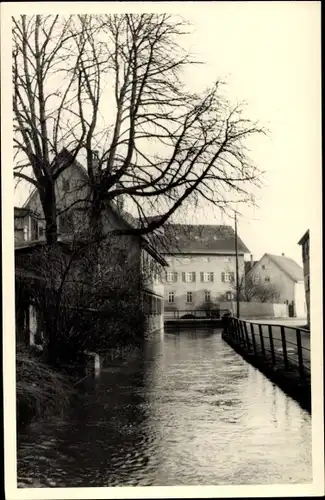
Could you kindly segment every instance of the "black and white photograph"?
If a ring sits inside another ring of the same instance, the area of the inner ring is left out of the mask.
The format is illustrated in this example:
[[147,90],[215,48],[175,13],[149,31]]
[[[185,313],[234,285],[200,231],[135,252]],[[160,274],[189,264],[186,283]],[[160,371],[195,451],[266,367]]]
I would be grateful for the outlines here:
[[324,495],[323,394],[321,163],[321,54],[320,1],[256,2],[51,2],[22,4],[6,2],[1,6],[2,110],[2,197],[4,404],[6,499],[211,497]]

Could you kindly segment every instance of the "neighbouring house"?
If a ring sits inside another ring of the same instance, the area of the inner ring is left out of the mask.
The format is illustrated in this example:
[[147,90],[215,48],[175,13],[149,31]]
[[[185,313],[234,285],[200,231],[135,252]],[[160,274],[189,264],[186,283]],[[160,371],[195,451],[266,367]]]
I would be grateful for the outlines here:
[[[164,224],[163,246],[160,251],[164,256],[169,266],[166,271],[165,292],[165,310],[187,312],[195,310],[206,310],[212,303],[217,309],[219,303],[229,296],[230,301],[235,283],[236,269],[235,234],[232,227],[225,225],[194,225]],[[239,280],[243,276],[245,267],[244,260],[245,254],[249,254],[249,250],[238,236],[238,256]]]
[[307,309],[307,321],[308,327],[310,324],[310,251],[309,234],[309,230],[307,230],[298,243],[302,248],[303,273],[304,278],[305,290],[305,294]]
[[250,270],[246,275],[246,279],[257,286],[263,286],[265,290],[269,289],[272,293],[272,302],[283,303],[287,303],[289,310],[289,316],[305,317],[306,313],[306,306],[304,292],[304,287],[303,270],[292,258],[286,257],[283,253],[281,256],[265,253],[262,257]]
[[[125,235],[116,236],[118,243],[116,247],[115,258],[136,262],[142,277],[140,293],[144,310],[148,318],[150,332],[163,326],[163,281],[161,277],[167,262],[157,250],[148,236]],[[88,177],[86,170],[79,162],[75,161],[58,177],[56,184],[58,239],[61,243],[71,243],[79,238],[88,228],[90,223],[88,213],[88,209],[90,205],[90,191]],[[14,215],[15,233],[15,253],[19,254],[26,248],[45,241],[45,222],[38,191],[35,189],[30,195],[23,207],[15,207]],[[134,219],[126,212],[121,210],[118,203],[106,203],[101,214],[101,220],[104,233],[108,235],[112,231],[118,229],[124,230],[133,227]],[[101,271],[105,273],[105,266],[110,266],[110,262],[100,262]],[[64,157],[70,153],[64,149],[60,154]]]

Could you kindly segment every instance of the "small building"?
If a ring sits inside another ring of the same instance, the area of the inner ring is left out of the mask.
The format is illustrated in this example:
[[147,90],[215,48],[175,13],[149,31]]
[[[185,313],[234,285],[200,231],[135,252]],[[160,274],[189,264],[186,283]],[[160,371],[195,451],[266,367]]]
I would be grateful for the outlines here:
[[307,323],[310,327],[310,257],[309,230],[307,230],[298,243],[302,248],[303,273],[304,278],[305,292],[306,301],[307,309]]
[[291,258],[287,257],[283,254],[281,256],[265,253],[262,257],[251,269],[246,275],[246,279],[248,279],[257,286],[261,286],[270,291],[270,302],[284,303],[288,304],[289,310],[289,316],[302,317],[306,317],[306,307],[304,289],[303,269]]
[[[217,308],[220,301],[230,300],[235,286],[236,266],[235,233],[233,227],[226,225],[194,225],[166,224],[164,228],[163,245],[160,250],[164,256],[169,266],[166,271],[165,292],[165,311],[182,311],[205,310],[213,305]],[[245,272],[244,258],[250,251],[238,236],[238,260],[239,280],[241,280]]]

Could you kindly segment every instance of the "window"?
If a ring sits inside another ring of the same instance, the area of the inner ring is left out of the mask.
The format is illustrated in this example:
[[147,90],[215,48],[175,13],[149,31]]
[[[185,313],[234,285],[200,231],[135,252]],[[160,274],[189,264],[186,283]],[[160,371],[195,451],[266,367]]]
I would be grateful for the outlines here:
[[226,294],[226,300],[229,301],[233,300],[233,293],[231,291],[227,291]]
[[187,292],[187,297],[186,302],[188,303],[192,303],[193,301],[192,292]]
[[174,301],[175,297],[174,296],[174,292],[169,292],[168,295],[168,302],[170,303],[174,303],[175,299]]
[[231,262],[231,258],[229,256],[225,256],[227,257],[224,257],[224,262],[228,263]]
[[234,272],[223,272],[221,276],[222,282],[228,283],[233,282],[234,282]]
[[264,265],[261,266],[262,270],[266,270],[268,268]]
[[27,225],[25,225],[23,229],[24,237],[24,241],[28,241],[29,239],[29,230]]
[[214,280],[214,273],[212,272],[201,272],[201,282],[213,282]]
[[209,291],[205,291],[205,302],[210,302],[211,300],[211,292]]
[[170,271],[166,273],[166,278],[167,282],[171,283],[172,282],[176,282],[177,280],[177,273],[175,272],[170,272]]
[[253,284],[258,284],[260,280],[258,276],[253,276],[252,280]]
[[265,282],[271,282],[271,278],[269,277],[265,277]]
[[67,179],[63,179],[62,182],[62,191],[66,193],[67,192],[70,190],[70,181]]
[[182,274],[182,278],[183,282],[195,282],[196,280],[196,273],[194,272],[183,272]]
[[38,229],[38,237],[40,238],[44,238],[45,234],[45,229],[43,225],[41,224],[39,224]]
[[31,217],[31,240],[34,240],[38,239],[38,221],[33,217]]

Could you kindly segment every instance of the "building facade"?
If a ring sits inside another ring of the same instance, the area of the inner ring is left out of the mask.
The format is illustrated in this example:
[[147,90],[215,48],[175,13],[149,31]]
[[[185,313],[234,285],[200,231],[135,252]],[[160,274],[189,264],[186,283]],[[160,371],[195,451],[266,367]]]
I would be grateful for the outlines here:
[[269,299],[267,301],[278,303],[286,303],[289,308],[289,315],[297,317],[306,317],[307,312],[306,307],[304,292],[303,270],[293,259],[286,257],[283,253],[281,256],[265,253],[259,261],[251,268],[246,277],[249,281],[257,287],[264,287],[266,299],[269,290]]
[[[165,277],[165,312],[177,311],[184,313],[196,310],[205,310],[212,306],[218,308],[219,303],[226,300],[230,300],[234,292],[236,272],[235,232],[230,226],[210,225],[170,225],[165,226],[165,249],[161,250],[168,264]],[[239,279],[243,277],[245,269],[244,262],[245,255],[250,252],[238,237],[238,257]]]
[[[113,258],[122,261],[135,262],[142,278],[141,286],[139,292],[141,296],[144,309],[148,318],[149,331],[160,328],[163,324],[163,303],[164,299],[163,290],[163,270],[167,265],[166,261],[146,236],[121,235],[116,237],[117,242]],[[90,194],[88,177],[85,169],[78,162],[74,162],[57,178],[56,187],[58,240],[62,242],[74,241],[87,232],[90,226],[88,213]],[[34,190],[29,197],[23,207],[15,207],[14,219],[15,237],[15,245],[17,249],[39,242],[45,241],[45,222],[41,203],[38,191]],[[108,235],[114,230],[124,230],[130,228],[132,224],[132,218],[129,214],[120,211],[117,205],[107,204],[101,213],[101,223],[104,234]],[[105,266],[110,266],[108,258],[103,258],[103,262],[98,262],[101,272],[105,273]]]
[[309,230],[307,230],[303,237],[299,240],[298,244],[302,246],[302,251],[303,273],[304,277],[305,293],[307,309],[307,322],[310,327],[310,249],[309,234]]

